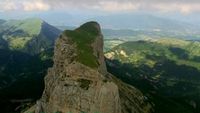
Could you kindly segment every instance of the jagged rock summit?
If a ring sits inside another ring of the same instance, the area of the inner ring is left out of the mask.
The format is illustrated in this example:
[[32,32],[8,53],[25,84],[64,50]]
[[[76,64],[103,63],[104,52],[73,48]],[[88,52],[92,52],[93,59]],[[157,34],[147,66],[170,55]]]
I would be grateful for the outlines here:
[[45,88],[42,97],[33,108],[29,109],[37,113],[43,112],[48,113],[113,113],[148,113],[152,110],[150,104],[146,103],[143,95],[136,89],[123,83],[117,79],[107,72],[103,52],[103,38],[99,24],[95,22],[89,22],[72,31],[67,30],[63,32],[58,39],[55,45],[54,56],[54,63],[53,67],[48,70],[48,74],[45,78]]

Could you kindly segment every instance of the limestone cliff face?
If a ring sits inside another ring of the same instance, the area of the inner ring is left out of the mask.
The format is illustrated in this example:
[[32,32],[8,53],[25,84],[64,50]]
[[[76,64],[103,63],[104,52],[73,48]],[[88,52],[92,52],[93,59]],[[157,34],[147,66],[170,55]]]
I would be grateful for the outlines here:
[[48,113],[112,113],[148,113],[152,110],[150,104],[144,102],[144,98],[142,94],[136,89],[123,83],[117,79],[107,72],[104,60],[103,49],[103,37],[101,33],[100,26],[95,22],[90,22],[83,25],[79,28],[73,31],[66,31],[60,36],[55,45],[54,56],[54,63],[53,67],[48,70],[48,73],[45,79],[45,89],[41,98],[34,107],[34,111],[37,113],[43,112]]

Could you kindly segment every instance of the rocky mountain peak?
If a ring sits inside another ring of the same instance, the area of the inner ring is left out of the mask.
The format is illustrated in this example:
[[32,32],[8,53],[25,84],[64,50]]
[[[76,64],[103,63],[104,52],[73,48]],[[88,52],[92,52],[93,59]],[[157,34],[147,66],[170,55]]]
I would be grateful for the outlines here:
[[56,42],[55,46],[54,55],[54,63],[53,67],[48,70],[48,74],[45,78],[45,88],[42,97],[28,112],[35,111],[35,113],[39,113],[43,112],[48,113],[113,113],[149,113],[152,107],[147,103],[145,103],[143,95],[136,89],[126,85],[112,75],[107,72],[104,59],[103,50],[103,37],[101,33],[100,26],[95,22],[89,22],[72,31],[67,30],[62,33]]
[[76,61],[89,67],[93,68],[97,68],[100,73],[105,74],[106,72],[106,68],[104,60],[103,49],[103,36],[101,32],[100,25],[96,22],[89,22],[84,24],[75,30],[74,31],[66,30],[60,37],[60,38],[62,42],[60,43],[67,41],[73,47],[71,48],[75,48],[75,50],[73,50],[75,56],[72,57],[73,60],[71,61]]
[[80,26],[81,27],[77,29],[81,29],[89,32],[93,34],[101,35],[101,30],[100,25],[96,22],[94,21],[90,21],[92,22],[88,22]]

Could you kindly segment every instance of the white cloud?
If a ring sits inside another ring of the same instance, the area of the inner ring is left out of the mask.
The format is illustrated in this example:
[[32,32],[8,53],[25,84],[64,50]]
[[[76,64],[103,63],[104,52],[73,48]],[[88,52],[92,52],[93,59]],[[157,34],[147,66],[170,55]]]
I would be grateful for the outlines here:
[[82,11],[87,10],[98,11],[113,12],[134,11],[139,10],[146,11],[167,12],[179,12],[183,14],[186,14],[196,12],[200,12],[200,1],[198,0],[0,0],[0,11],[18,10],[29,11],[37,11],[58,10],[64,10],[69,11],[73,9],[81,10]]
[[161,3],[159,4],[155,4],[151,6],[151,10],[152,9],[163,12],[175,12],[173,11],[179,12],[183,14],[188,14],[194,12],[200,12],[200,3],[169,3],[165,4]]
[[12,10],[16,10],[17,8],[17,7],[16,3],[9,0],[5,0],[4,2],[0,2],[0,10],[1,12],[7,10],[7,11],[10,10],[8,11]]
[[3,11],[11,11],[15,10],[30,11],[45,11],[50,9],[50,7],[48,3],[46,3],[42,0],[0,0],[0,9],[1,13]]
[[185,14],[191,13],[194,12],[200,12],[200,0],[43,0],[49,3],[52,7],[67,9],[69,10],[73,8],[81,10],[88,9],[95,10],[99,10],[109,12],[131,11],[141,10],[143,11],[147,11],[166,12],[179,12]]
[[124,2],[120,3],[122,2],[107,1],[101,1],[103,2],[99,2],[99,6],[96,8],[101,9],[102,9],[102,10],[111,12],[122,11],[133,11],[138,9],[139,8],[139,4],[135,4],[131,2],[126,2],[122,3]]
[[50,6],[42,1],[41,0],[38,0],[30,2],[26,1],[22,3],[23,7],[23,10],[28,11],[46,11],[50,9]]

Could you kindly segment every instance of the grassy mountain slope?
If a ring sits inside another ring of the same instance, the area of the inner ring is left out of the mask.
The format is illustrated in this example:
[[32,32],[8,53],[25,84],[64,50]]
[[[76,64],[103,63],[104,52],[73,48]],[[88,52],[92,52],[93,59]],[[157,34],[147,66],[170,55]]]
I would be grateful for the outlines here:
[[155,107],[156,113],[198,113],[200,106],[200,95],[199,97],[200,91],[200,64],[199,60],[200,44],[199,42],[193,42],[174,39],[164,39],[160,40],[145,41],[127,42],[119,45],[108,52],[105,56],[110,60],[107,60],[108,66],[109,71],[120,78],[126,82],[135,86],[139,89],[143,91],[155,103]]
[[43,79],[45,74],[48,67],[52,66],[52,57],[54,42],[60,33],[60,30],[39,19],[27,19],[25,20],[16,20],[2,21],[0,24],[0,83],[0,104],[1,112],[18,112],[27,105],[26,102],[30,102],[34,100],[39,98],[43,90]]
[[5,22],[0,25],[1,31],[0,29],[0,34],[1,44],[4,40],[4,42],[7,42],[8,46],[9,49],[13,50],[17,50],[28,53],[32,54],[36,54],[40,52],[49,48],[52,48],[55,40],[58,36],[60,32],[61,31],[54,27],[39,19],[27,19],[25,20],[9,20]]
[[40,32],[43,21],[39,19],[27,19],[25,20],[10,20],[6,21],[3,25],[5,28],[3,29],[8,30],[7,33],[8,34],[10,34],[14,31],[19,31],[17,30],[25,32],[30,35],[36,35],[40,33],[38,32]]

